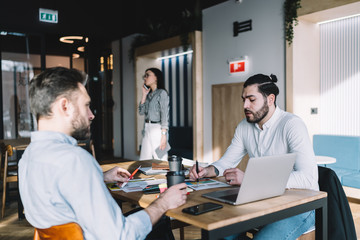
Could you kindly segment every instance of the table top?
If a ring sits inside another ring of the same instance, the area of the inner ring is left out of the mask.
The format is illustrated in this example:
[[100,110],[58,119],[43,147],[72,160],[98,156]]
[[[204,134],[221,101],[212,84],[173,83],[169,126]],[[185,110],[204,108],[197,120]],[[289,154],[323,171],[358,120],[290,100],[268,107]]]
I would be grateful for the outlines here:
[[317,164],[329,164],[336,163],[336,158],[327,156],[316,156],[315,155]]
[[16,139],[1,139],[0,142],[4,142],[4,144],[12,146],[14,150],[25,150],[25,148],[29,145],[30,141],[30,138],[20,138]]
[[[178,208],[167,211],[166,215],[174,218],[178,220],[206,230],[211,230],[223,227],[232,224],[247,220],[275,212],[316,200],[327,197],[327,193],[325,192],[299,189],[294,189],[286,190],[284,194],[280,196],[259,201],[235,206],[229,204],[221,203],[224,207],[221,209],[196,216],[190,215],[182,212],[182,209],[191,206],[206,202],[211,202],[220,203],[200,196],[205,193],[218,190],[220,189],[209,189],[205,190],[191,192],[188,196],[186,204],[183,205]],[[145,208],[153,202],[158,194],[144,194],[141,192],[136,192],[126,193],[122,191],[111,192],[115,198],[136,203]],[[151,166],[151,163],[159,161],[160,160],[148,160],[144,161],[135,161],[112,164],[102,165],[102,169],[105,171],[117,166],[127,169],[131,172],[138,166]],[[141,178],[147,176],[140,173],[136,173],[135,178]],[[165,175],[156,175],[155,178],[165,178]],[[223,177],[217,178],[217,180],[224,181]]]

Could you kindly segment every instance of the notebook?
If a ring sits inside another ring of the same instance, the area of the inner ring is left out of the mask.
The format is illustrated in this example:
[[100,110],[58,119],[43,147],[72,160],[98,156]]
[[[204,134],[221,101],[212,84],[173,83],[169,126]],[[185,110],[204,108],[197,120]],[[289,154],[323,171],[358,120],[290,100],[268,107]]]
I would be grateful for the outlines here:
[[204,194],[201,196],[234,205],[237,205],[255,201],[282,195],[285,191],[288,180],[296,159],[296,154],[290,154],[279,155],[251,158],[249,159],[241,186],[225,190],[216,191]]

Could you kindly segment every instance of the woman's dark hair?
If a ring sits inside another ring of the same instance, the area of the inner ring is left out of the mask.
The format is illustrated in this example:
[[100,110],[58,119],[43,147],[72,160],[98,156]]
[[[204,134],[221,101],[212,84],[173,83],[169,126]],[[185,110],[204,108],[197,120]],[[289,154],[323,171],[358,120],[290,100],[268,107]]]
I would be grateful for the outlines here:
[[270,74],[272,75],[268,76],[263,74],[256,74],[247,79],[244,84],[244,88],[251,85],[258,84],[258,91],[265,97],[269,96],[270,94],[274,94],[275,96],[275,100],[274,102],[276,106],[276,98],[279,93],[279,89],[275,83],[278,81],[276,75]]
[[162,71],[157,68],[149,68],[144,72],[150,71],[154,73],[157,79],[157,88],[160,89],[164,89],[165,91],[165,87],[164,78]]
[[56,68],[51,68],[44,71],[32,79],[29,84],[29,91],[30,107],[32,112],[36,117],[37,121],[41,116],[51,116],[52,113],[51,108],[52,105],[56,100],[59,96],[64,96],[72,101],[73,93],[79,89],[78,83],[84,84],[86,80],[86,75],[78,70],[73,69],[69,69],[62,67],[54,67]]

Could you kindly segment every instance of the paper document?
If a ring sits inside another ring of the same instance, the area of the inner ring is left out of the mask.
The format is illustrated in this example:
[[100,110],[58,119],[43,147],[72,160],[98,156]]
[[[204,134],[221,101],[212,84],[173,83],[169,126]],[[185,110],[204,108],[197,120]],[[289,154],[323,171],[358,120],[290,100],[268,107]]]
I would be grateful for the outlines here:
[[168,171],[169,170],[153,169],[151,168],[153,167],[140,167],[142,168],[138,169],[146,175],[151,175],[166,174]]
[[195,190],[201,190],[214,188],[225,187],[229,187],[231,186],[226,183],[222,182],[212,179],[208,178],[203,178],[205,179],[200,179],[199,182],[195,181],[185,180],[185,182],[187,185],[189,187]]
[[[183,158],[182,159],[182,164],[185,166],[190,166],[190,167],[194,165],[194,164],[197,162],[191,159]],[[200,162],[199,161],[199,166],[203,167],[207,167],[209,165],[208,163]]]
[[155,149],[155,151],[159,159],[161,159],[171,148],[168,142],[165,148],[166,149],[160,150],[160,149],[159,147]]
[[106,184],[111,191],[119,191],[121,190],[125,192],[132,192],[141,191],[146,187],[149,185],[160,184],[166,182],[166,179],[144,178],[146,179],[135,179],[129,180],[129,181],[125,187],[121,187],[121,188],[115,183],[108,183]]

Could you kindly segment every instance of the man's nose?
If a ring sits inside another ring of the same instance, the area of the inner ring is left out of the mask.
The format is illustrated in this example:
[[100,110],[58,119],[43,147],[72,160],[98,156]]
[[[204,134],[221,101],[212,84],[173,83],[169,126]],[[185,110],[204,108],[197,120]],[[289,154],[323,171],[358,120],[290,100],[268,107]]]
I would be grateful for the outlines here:
[[95,116],[91,110],[89,110],[89,120],[93,121],[92,120],[96,117]]
[[246,109],[249,107],[249,101],[248,100],[244,100],[243,104],[243,108]]

